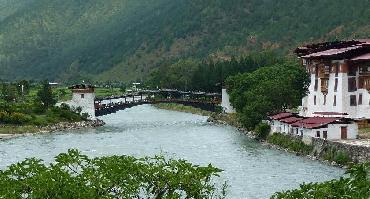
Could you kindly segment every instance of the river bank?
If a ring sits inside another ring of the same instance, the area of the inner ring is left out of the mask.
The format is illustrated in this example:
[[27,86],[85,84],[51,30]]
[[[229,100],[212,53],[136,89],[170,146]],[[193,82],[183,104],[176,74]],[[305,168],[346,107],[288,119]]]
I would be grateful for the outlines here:
[[177,111],[182,112],[195,114],[205,116],[211,117],[214,113],[197,108],[196,108],[189,106],[185,106],[181,104],[175,104],[165,103],[162,103],[158,104],[153,104],[153,106],[157,108],[166,110]]
[[[355,142],[341,141],[331,141],[314,138],[305,138],[289,135],[275,133],[267,138],[259,141],[264,145],[270,148],[281,150],[286,152],[293,153],[298,156],[302,156],[312,160],[317,160],[330,165],[340,167],[346,167],[353,163],[366,162],[370,162],[370,148],[369,146],[350,144]],[[168,110],[177,111],[201,115],[209,117],[207,121],[217,124],[233,126],[234,127],[247,136],[251,138],[256,139],[255,133],[246,129],[239,123],[235,114],[221,114],[204,111],[192,107],[175,104],[159,104],[154,107]]]
[[103,126],[105,125],[104,121],[100,120],[87,120],[89,121],[71,122],[62,122],[50,125],[44,126],[34,126],[30,125],[24,126],[6,125],[0,126],[0,140],[9,139],[21,136],[33,134],[47,133],[51,133],[57,131],[64,131],[77,129],[88,128],[94,128],[98,127]]
[[[346,167],[354,163],[370,162],[370,146],[363,144],[355,144],[359,142],[364,142],[364,140],[346,140],[332,141],[315,138],[305,138],[298,136],[275,133],[264,140],[259,140],[262,144],[272,148],[288,152],[300,156],[306,157],[312,160],[316,160],[335,166],[342,167]],[[217,124],[228,125],[235,127],[240,131],[252,138],[255,138],[254,133],[242,127],[242,126],[237,120],[236,115],[216,114],[212,114],[208,120],[209,121]]]

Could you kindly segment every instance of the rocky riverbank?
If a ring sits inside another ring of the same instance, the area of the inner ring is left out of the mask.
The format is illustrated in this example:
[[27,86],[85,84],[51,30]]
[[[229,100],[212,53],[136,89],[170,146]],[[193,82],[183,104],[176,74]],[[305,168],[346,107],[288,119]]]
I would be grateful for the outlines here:
[[[331,141],[315,138],[307,138],[303,139],[302,137],[290,136],[289,140],[297,142],[302,142],[306,145],[312,147],[308,155],[297,152],[269,142],[265,140],[259,140],[262,144],[272,148],[296,154],[297,155],[306,157],[313,160],[318,160],[325,163],[330,164],[334,166],[344,167],[349,164],[353,163],[364,162],[370,162],[370,147],[363,144],[359,145],[351,144],[354,141]],[[228,125],[236,127],[240,131],[244,133],[251,138],[255,138],[254,133],[242,127],[242,126],[237,120],[235,115],[217,114],[213,114],[207,121],[217,124]]]
[[50,133],[58,131],[64,131],[76,129],[90,128],[94,128],[98,127],[103,126],[105,125],[104,121],[100,120],[88,120],[90,121],[70,122],[62,122],[55,124],[42,127],[36,126],[10,126],[6,125],[4,126],[0,126],[0,129],[3,129],[2,133],[0,133],[0,140],[9,139],[21,136],[33,134],[46,133]]

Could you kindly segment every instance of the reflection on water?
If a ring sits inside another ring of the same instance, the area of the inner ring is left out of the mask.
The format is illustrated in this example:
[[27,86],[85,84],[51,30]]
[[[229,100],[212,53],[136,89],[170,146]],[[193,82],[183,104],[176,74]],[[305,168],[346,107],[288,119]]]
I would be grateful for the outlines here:
[[231,127],[219,126],[207,123],[206,117],[195,115],[157,109],[149,105],[144,105],[102,117],[107,126],[96,129],[81,130],[23,137],[0,142],[0,169],[28,157],[38,157],[50,162],[54,156],[71,148],[77,148],[91,156],[114,155],[121,155],[126,154],[138,156],[147,156],[163,153],[170,157],[186,159],[197,164],[206,164],[210,163],[224,170],[222,179],[228,181],[230,186],[229,198],[267,198],[274,192],[298,187],[299,183],[322,181],[339,177],[343,174],[343,170],[329,166],[284,152],[269,149],[250,139]]

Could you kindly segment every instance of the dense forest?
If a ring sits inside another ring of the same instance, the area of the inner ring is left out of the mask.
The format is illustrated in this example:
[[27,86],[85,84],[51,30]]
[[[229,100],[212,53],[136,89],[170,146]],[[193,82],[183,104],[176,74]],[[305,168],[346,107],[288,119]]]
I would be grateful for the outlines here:
[[233,56],[238,57],[251,51],[271,50],[285,56],[295,47],[300,44],[314,41],[369,37],[370,29],[368,22],[370,15],[370,2],[366,0],[347,1],[343,0],[298,0],[294,1],[286,0],[146,0],[139,1],[131,0],[67,0],[63,1],[53,0],[0,0],[0,79],[41,79],[48,78],[52,80],[114,80],[127,81],[142,80],[155,70],[166,65],[171,65],[183,59],[204,60],[228,60]]
[[270,52],[261,52],[259,53],[251,53],[245,56],[238,58],[233,57],[229,60],[215,62],[211,60],[199,62],[193,59],[182,59],[175,63],[161,66],[153,70],[153,71],[148,78],[147,85],[151,88],[164,88],[177,89],[185,91],[195,91],[218,92],[225,86],[225,82],[228,77],[243,73],[247,73],[252,72],[261,67],[268,66],[275,64],[282,63],[286,60]]

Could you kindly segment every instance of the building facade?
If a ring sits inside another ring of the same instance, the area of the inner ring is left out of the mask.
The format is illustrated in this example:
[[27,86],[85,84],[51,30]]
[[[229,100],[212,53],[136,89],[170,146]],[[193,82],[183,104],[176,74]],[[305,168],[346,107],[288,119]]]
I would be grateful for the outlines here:
[[295,136],[299,136],[304,139],[313,137],[318,138],[329,140],[336,140],[357,139],[358,135],[358,126],[356,122],[350,119],[333,117],[312,117],[306,118],[290,113],[280,113],[270,117],[270,121],[271,129],[272,133],[280,133]]
[[351,41],[346,41],[326,43],[315,44],[299,47],[295,52],[301,59],[303,64],[306,68],[310,75],[311,83],[310,83],[308,96],[303,99],[300,111],[300,115],[306,117],[341,117],[350,118],[358,120],[370,119],[370,40],[355,40]]
[[81,109],[81,113],[86,113],[89,115],[89,119],[95,120],[96,119],[95,114],[95,91],[94,87],[89,85],[82,84],[80,85],[75,85],[69,88],[72,92],[72,100],[66,103],[71,107],[76,108],[80,107]]

